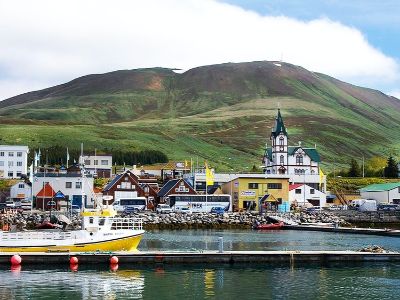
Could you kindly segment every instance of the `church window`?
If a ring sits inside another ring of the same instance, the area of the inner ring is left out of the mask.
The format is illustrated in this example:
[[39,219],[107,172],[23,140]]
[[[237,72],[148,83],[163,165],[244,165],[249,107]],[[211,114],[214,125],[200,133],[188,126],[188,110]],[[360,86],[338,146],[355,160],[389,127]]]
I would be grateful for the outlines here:
[[284,145],[284,139],[285,138],[281,137],[279,139],[279,145],[282,146]]
[[303,163],[303,156],[301,155],[296,155],[296,164],[298,165],[302,165]]
[[280,164],[284,164],[284,157],[282,154],[280,157]]

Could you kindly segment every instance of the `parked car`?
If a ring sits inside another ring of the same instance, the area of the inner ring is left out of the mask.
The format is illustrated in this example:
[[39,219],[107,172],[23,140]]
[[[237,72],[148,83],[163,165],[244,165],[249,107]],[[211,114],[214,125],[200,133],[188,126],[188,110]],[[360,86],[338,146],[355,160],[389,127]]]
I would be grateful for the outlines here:
[[9,208],[15,208],[15,204],[13,200],[7,200],[6,203],[6,207]]
[[336,205],[332,205],[328,207],[328,210],[341,210],[342,208],[340,206]]
[[222,214],[226,213],[225,212],[225,209],[222,207],[212,207],[211,209],[211,213]]
[[81,207],[80,209],[79,205],[72,205],[71,210],[72,213],[75,214],[79,214],[81,211]]
[[377,206],[377,210],[384,211],[392,211],[399,210],[399,206],[396,204],[380,204]]
[[128,214],[130,213],[139,212],[139,209],[135,207],[132,207],[128,206],[124,208],[124,213]]
[[170,213],[172,212],[172,208],[167,204],[159,204],[156,209],[156,212],[161,214],[166,213]]
[[192,210],[188,207],[177,207],[175,210],[176,212],[184,214],[192,214]]

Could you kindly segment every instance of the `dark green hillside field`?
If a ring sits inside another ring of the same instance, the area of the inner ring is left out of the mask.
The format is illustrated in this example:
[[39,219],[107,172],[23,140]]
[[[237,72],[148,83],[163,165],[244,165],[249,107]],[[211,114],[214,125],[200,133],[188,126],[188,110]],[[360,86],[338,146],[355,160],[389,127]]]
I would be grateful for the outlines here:
[[300,67],[283,63],[281,67],[271,62],[253,62],[249,63],[215,65],[195,68],[179,75],[171,70],[160,68],[120,71],[105,74],[84,76],[62,85],[14,97],[0,102],[0,144],[26,144],[32,147],[62,145],[77,149],[82,141],[87,149],[113,149],[136,150],[151,149],[164,151],[170,159],[206,160],[223,170],[245,170],[260,165],[264,147],[272,127],[277,108],[280,106],[289,135],[289,144],[294,145],[301,141],[304,146],[317,146],[326,168],[333,163],[346,165],[351,157],[360,158],[365,156],[397,154],[400,146],[400,100],[374,90],[353,86],[322,74],[310,72]]

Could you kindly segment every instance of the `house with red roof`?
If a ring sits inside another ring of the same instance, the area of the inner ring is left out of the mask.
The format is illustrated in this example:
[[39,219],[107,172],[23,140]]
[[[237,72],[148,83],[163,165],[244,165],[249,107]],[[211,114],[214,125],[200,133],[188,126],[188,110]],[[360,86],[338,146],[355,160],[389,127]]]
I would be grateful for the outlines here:
[[57,208],[58,200],[57,202],[53,199],[56,194],[56,193],[50,184],[48,182],[43,185],[43,186],[41,190],[35,195],[36,197],[36,208],[39,209],[45,210],[49,210],[52,208],[59,209],[59,204]]

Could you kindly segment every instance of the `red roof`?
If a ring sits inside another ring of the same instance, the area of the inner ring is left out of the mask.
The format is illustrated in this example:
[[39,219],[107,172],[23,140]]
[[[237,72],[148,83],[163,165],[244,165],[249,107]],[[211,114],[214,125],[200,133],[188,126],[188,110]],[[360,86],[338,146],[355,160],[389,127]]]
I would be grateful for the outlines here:
[[40,190],[36,196],[36,197],[47,198],[52,198],[56,194],[55,192],[49,183],[46,183],[44,187]]
[[289,185],[289,191],[293,191],[291,190],[296,189],[304,185],[302,184],[291,184],[293,185]]

